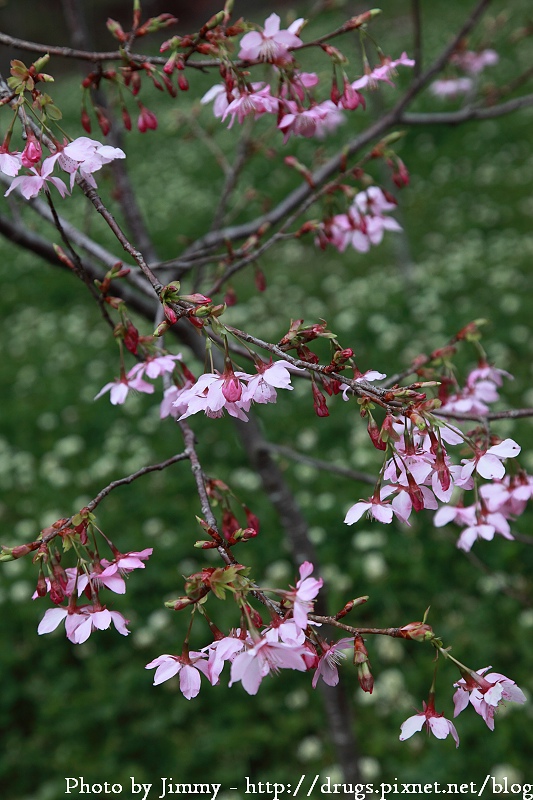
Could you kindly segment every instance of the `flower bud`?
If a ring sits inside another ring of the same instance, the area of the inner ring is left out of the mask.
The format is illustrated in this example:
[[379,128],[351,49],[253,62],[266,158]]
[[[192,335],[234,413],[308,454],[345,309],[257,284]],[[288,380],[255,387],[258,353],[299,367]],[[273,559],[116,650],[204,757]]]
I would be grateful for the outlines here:
[[366,661],[363,663],[358,665],[357,670],[357,674],[359,683],[363,691],[372,694],[374,685],[374,681],[373,676],[370,669],[370,665],[368,661]]
[[194,600],[188,597],[180,597],[173,601],[168,601],[164,603],[165,607],[178,611],[181,610],[194,603]]
[[400,628],[399,633],[402,638],[415,640],[420,642],[425,641],[429,641],[435,638],[435,635],[432,629],[428,624],[421,622],[412,622]]
[[345,606],[335,615],[335,619],[339,620],[346,616],[352,609],[367,602],[370,596],[362,596],[352,600],[345,604]]
[[120,23],[116,21],[111,18],[107,18],[106,27],[113,37],[117,39],[119,42],[123,43],[126,41],[127,37]]
[[83,128],[87,133],[91,133],[91,122],[87,111],[84,107],[81,112],[81,124]]
[[314,409],[317,416],[321,417],[325,417],[329,416],[329,411],[327,407],[326,401],[320,390],[317,386],[314,380],[311,385],[312,386],[313,400]]

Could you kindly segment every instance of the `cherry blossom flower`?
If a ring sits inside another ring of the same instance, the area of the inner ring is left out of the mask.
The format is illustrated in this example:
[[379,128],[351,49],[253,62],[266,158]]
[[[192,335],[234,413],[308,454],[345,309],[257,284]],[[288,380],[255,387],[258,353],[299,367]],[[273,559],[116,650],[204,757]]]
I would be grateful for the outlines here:
[[401,521],[407,523],[413,508],[417,511],[424,509],[437,509],[438,504],[432,491],[427,487],[413,482],[415,487],[414,489],[406,483],[405,485],[400,483],[392,484],[383,487],[381,494],[382,499],[390,496],[395,493],[391,503],[392,510]]
[[90,585],[97,590],[104,587],[117,594],[125,594],[126,590],[125,582],[122,576],[118,574],[116,569],[108,572],[101,569],[100,565],[93,565],[93,568],[88,572],[84,572],[71,578],[67,587],[72,594],[76,585],[77,587],[78,598],[82,594],[86,587]]
[[286,81],[283,82],[281,89],[281,97],[285,99],[293,99],[296,97],[303,103],[308,89],[312,88],[319,83],[319,79],[316,73],[301,72],[296,70],[291,75],[286,75]]
[[232,662],[237,654],[243,650],[247,645],[254,645],[250,638],[243,639],[240,635],[240,631],[236,630],[234,635],[230,635],[221,639],[216,640],[203,650],[208,653],[207,675],[212,685],[217,684],[225,662],[228,661]]
[[457,690],[453,697],[455,708],[454,717],[458,716],[467,706],[469,702],[473,705],[474,709],[484,720],[490,730],[494,730],[494,713],[501,702],[508,701],[523,704],[526,700],[525,695],[515,682],[500,673],[483,674],[492,668],[490,666],[477,671],[466,678],[461,678],[454,686]]
[[82,575],[78,580],[78,593],[81,593],[89,581],[95,582],[97,586],[101,585],[118,594],[124,594],[126,590],[126,586],[123,576],[136,569],[144,569],[146,565],[142,562],[148,560],[154,551],[152,547],[148,547],[144,550],[138,550],[127,553],[117,553],[114,561],[108,561],[107,558],[102,558],[99,565],[104,568],[99,572],[95,570],[88,575]]
[[398,205],[392,200],[390,195],[387,197],[381,188],[377,186],[371,186],[364,191],[357,193],[354,199],[354,204],[362,213],[366,214],[370,213],[377,216],[387,212],[395,210]]
[[325,139],[327,135],[335,131],[338,127],[346,122],[346,118],[341,110],[330,98],[319,104],[321,115],[317,121],[315,137],[321,140]]
[[[77,577],[78,597],[90,583],[97,588],[103,586],[116,593],[125,594],[126,588],[123,576],[136,569],[145,569],[143,561],[147,560],[153,552],[153,548],[147,548],[142,551],[134,551],[124,554],[117,554],[116,558],[111,562],[104,558],[88,573],[84,572]],[[67,587],[73,591],[76,580],[76,575],[69,583]]]
[[72,190],[77,172],[94,189],[97,185],[92,174],[99,170],[105,165],[116,159],[126,158],[124,151],[119,148],[113,147],[87,137],[82,136],[74,140],[57,151],[51,158],[58,163],[61,168],[70,174],[70,186]]
[[197,696],[201,687],[200,673],[207,675],[207,657],[205,653],[190,651],[187,656],[177,656],[169,654],[163,654],[146,665],[146,669],[157,668],[154,677],[153,685],[159,685],[179,673],[180,690],[185,698],[189,700]]
[[53,156],[44,161],[40,168],[36,167],[31,168],[32,175],[18,176],[14,178],[4,196],[8,196],[17,186],[25,199],[30,199],[37,196],[40,190],[48,183],[52,184],[59,192],[63,199],[69,192],[65,184],[60,178],[54,177],[50,177],[54,165]]
[[523,513],[528,502],[533,495],[533,478],[523,473],[513,476],[506,475],[501,481],[495,481],[482,485],[479,490],[487,509],[491,512],[498,511],[507,517],[512,515],[517,516]]
[[280,17],[274,13],[266,19],[263,31],[253,31],[244,35],[241,41],[241,47],[238,57],[244,60],[251,61],[260,60],[275,63],[285,63],[293,60],[288,48],[297,48],[302,45],[302,41],[296,34],[302,26],[303,19],[299,19],[292,23],[287,30],[280,30]]
[[408,524],[407,519],[402,516],[401,511],[390,503],[383,502],[383,497],[381,497],[381,493],[385,496],[388,490],[384,492],[383,491],[387,487],[383,487],[379,497],[373,496],[366,501],[360,501],[351,506],[346,515],[344,521],[346,524],[351,525],[358,521],[362,517],[365,512],[368,512],[368,516],[386,524],[391,523],[394,515],[396,515],[400,521]]
[[[236,86],[229,93],[225,84],[215,84],[201,97],[200,102],[204,104],[214,101],[213,112],[215,117],[219,118],[223,116],[230,102],[239,96],[239,92]],[[230,98],[228,100],[228,94]]]
[[451,734],[458,748],[459,744],[459,738],[455,727],[452,722],[446,719],[443,715],[436,712],[434,706],[433,700],[431,697],[429,703],[423,703],[423,711],[407,719],[401,726],[400,741],[404,741],[415,733],[421,731],[423,726],[426,725],[427,730],[432,733],[437,739],[444,739]]
[[462,532],[457,542],[457,547],[468,553],[477,539],[484,539],[490,542],[494,537],[495,533],[499,533],[510,541],[514,539],[507,521],[501,513],[485,513],[479,512],[476,523],[469,526]]
[[433,519],[433,525],[436,527],[441,527],[452,521],[459,525],[474,525],[476,521],[476,517],[477,505],[468,506],[468,507],[447,505],[440,508],[435,515]]
[[276,114],[278,110],[278,98],[271,96],[269,84],[259,89],[264,84],[254,84],[252,92],[241,93],[233,100],[228,105],[222,115],[222,122],[227,116],[231,116],[231,120],[228,128],[232,128],[236,116],[240,125],[242,124],[246,116],[252,115],[256,119],[265,113],[269,113]]
[[382,64],[350,84],[355,91],[364,88],[374,88],[379,81],[384,81],[393,86],[395,85],[390,79],[391,75],[396,74],[396,67],[401,65],[409,67],[413,67],[415,63],[414,60],[409,58],[405,52],[396,60],[386,59]]
[[[192,387],[183,391],[176,402],[186,405],[186,410],[178,419],[184,419],[200,411],[204,411],[208,417],[220,417],[225,409],[232,416],[247,422],[248,418],[244,412],[249,409],[249,403],[228,401],[223,392],[226,376],[219,373],[203,373]],[[234,373],[239,381],[243,376],[247,377],[245,373]],[[240,385],[244,388],[244,384]]]
[[396,204],[377,186],[371,186],[365,191],[357,194],[347,213],[334,216],[330,222],[326,233],[327,239],[342,253],[349,244],[359,252],[367,252],[371,246],[381,243],[385,230],[402,231],[401,227],[397,221],[386,214],[396,208]]
[[338,105],[347,110],[356,110],[361,105],[364,109],[366,106],[366,102],[364,96],[359,91],[355,90],[345,76],[344,80],[343,91],[338,101]]
[[334,643],[329,644],[324,641],[321,643],[322,653],[312,680],[312,685],[315,689],[320,677],[328,686],[335,686],[339,683],[338,665],[346,656],[343,650],[352,649],[354,640],[353,638],[344,638]]
[[451,56],[450,61],[463,70],[473,75],[476,75],[483,71],[487,66],[493,66],[499,62],[499,55],[494,49],[486,49],[479,52],[471,51],[466,51],[455,53]]
[[465,77],[460,78],[456,78],[440,79],[433,82],[429,87],[431,92],[437,97],[450,98],[454,98],[461,94],[465,94],[469,92],[473,85],[472,79]]
[[114,381],[107,383],[97,394],[93,400],[99,399],[105,392],[110,391],[110,400],[113,405],[121,404],[125,402],[127,396],[130,390],[138,391],[143,393],[152,394],[154,391],[154,386],[140,378],[128,379],[126,375]]
[[256,375],[250,376],[247,385],[243,390],[241,399],[246,402],[253,401],[261,404],[275,402],[277,397],[276,388],[292,390],[290,368],[298,372],[303,371],[293,367],[288,361],[282,359],[275,362],[257,364],[258,371]]
[[474,470],[482,477],[490,480],[494,478],[501,479],[505,473],[505,468],[502,461],[507,458],[513,458],[519,455],[521,448],[514,440],[508,438],[482,452],[478,451],[472,460],[462,459],[464,465],[461,474],[461,478],[466,478],[471,476]]
[[310,577],[314,568],[312,563],[306,561],[300,566],[299,570],[300,578],[294,590],[285,593],[285,599],[293,604],[293,618],[296,625],[300,630],[305,630],[308,624],[307,615],[312,611],[313,605],[312,600],[314,600],[323,584],[323,580]]
[[293,101],[285,101],[285,106],[288,110],[281,118],[277,127],[284,132],[284,144],[289,140],[291,134],[308,138],[316,136],[321,137],[330,130],[338,125],[344,119],[335,105],[329,100],[306,109],[300,107]]
[[194,385],[191,381],[186,381],[185,386],[179,387],[173,384],[165,389],[163,399],[160,406],[160,418],[163,419],[170,416],[176,419],[186,412],[187,408],[187,402],[182,403],[180,399],[183,393]]
[[276,625],[273,623],[270,628],[266,629],[262,634],[270,641],[280,641],[292,646],[305,644],[305,636],[304,629],[298,626],[294,620],[286,620],[281,623]]
[[103,558],[101,562],[107,569],[111,566],[115,566],[121,574],[126,574],[136,569],[144,569],[146,564],[142,563],[147,560],[153,553],[153,548],[146,548],[141,551],[130,551],[124,554],[117,553],[113,562],[110,562]]
[[101,630],[109,628],[112,622],[118,632],[122,635],[127,636],[129,632],[126,626],[128,622],[119,612],[109,610],[105,608],[85,605],[76,608],[66,607],[48,609],[38,627],[38,634],[40,635],[48,633],[56,629],[61,622],[65,621],[66,634],[68,639],[74,643],[81,644],[88,639],[93,630],[97,629]]
[[182,358],[181,354],[174,355],[170,354],[149,357],[146,361],[140,362],[133,366],[127,374],[128,380],[135,378],[141,378],[146,375],[149,379],[154,379],[166,373],[172,373],[174,369],[176,361],[180,361]]
[[478,367],[471,371],[468,376],[466,382],[469,387],[473,387],[478,381],[490,381],[498,387],[502,385],[504,377],[510,380],[513,380],[513,376],[505,370],[494,367],[485,362],[481,362]]
[[276,672],[280,669],[285,668],[301,671],[305,671],[307,667],[304,657],[306,650],[303,646],[292,646],[282,642],[273,642],[263,637],[256,642],[252,647],[237,655],[232,663],[230,685],[238,681],[242,682],[243,687],[248,694],[255,695],[263,678],[271,672]]

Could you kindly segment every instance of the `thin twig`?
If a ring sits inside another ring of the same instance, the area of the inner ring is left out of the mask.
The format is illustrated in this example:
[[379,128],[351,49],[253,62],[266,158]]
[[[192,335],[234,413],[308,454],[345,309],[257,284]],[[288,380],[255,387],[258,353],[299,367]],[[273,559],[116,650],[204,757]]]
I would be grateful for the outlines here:
[[265,448],[269,451],[288,458],[294,461],[308,465],[316,469],[327,471],[331,473],[340,475],[348,479],[363,482],[369,484],[374,485],[376,481],[375,477],[363,472],[338,465],[306,455],[289,447],[270,442],[265,442]]

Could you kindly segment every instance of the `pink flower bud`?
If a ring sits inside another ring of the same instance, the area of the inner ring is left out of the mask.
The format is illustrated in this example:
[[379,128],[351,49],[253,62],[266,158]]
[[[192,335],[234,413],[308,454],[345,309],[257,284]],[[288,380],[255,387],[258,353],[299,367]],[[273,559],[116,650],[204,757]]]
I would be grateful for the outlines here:
[[317,416],[321,417],[325,417],[329,416],[329,412],[327,406],[326,401],[319,389],[313,381],[312,383],[313,403],[315,412]]
[[148,130],[157,130],[158,123],[156,115],[141,104],[139,104],[140,113],[137,124],[140,132],[144,133]]
[[30,168],[34,166],[38,162],[39,162],[42,156],[42,149],[40,144],[32,133],[28,138],[27,143],[21,155],[21,159],[23,166]]
[[83,128],[87,133],[91,133],[91,123],[90,118],[86,109],[84,108],[83,107],[81,114],[81,124]]

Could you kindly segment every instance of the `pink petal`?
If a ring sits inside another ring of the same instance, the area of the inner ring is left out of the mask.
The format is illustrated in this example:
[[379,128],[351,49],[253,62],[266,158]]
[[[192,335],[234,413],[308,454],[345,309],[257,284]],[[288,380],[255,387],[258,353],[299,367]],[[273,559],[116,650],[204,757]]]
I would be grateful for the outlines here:
[[[180,671],[181,667],[181,663],[173,658],[172,660],[160,665],[157,669],[154,678],[153,685],[158,685],[170,679]],[[146,668],[151,668],[148,664]]]
[[412,736],[416,732],[420,732],[426,720],[425,714],[418,714],[409,718],[404,722],[402,723],[401,728],[400,741],[404,741]]
[[192,699],[198,695],[201,687],[201,679],[198,670],[193,666],[185,664],[180,671],[180,690],[186,699]]
[[487,479],[491,479],[495,478],[500,479],[505,475],[505,468],[500,459],[487,451],[479,460],[476,467],[478,473],[483,477]]
[[358,502],[351,507],[348,511],[345,517],[344,521],[347,525],[351,525],[358,521],[363,515],[370,507],[370,503],[366,502]]
[[64,620],[68,613],[66,608],[51,608],[46,611],[38,627],[37,631],[39,635],[45,634],[51,632],[56,629],[63,620]]

